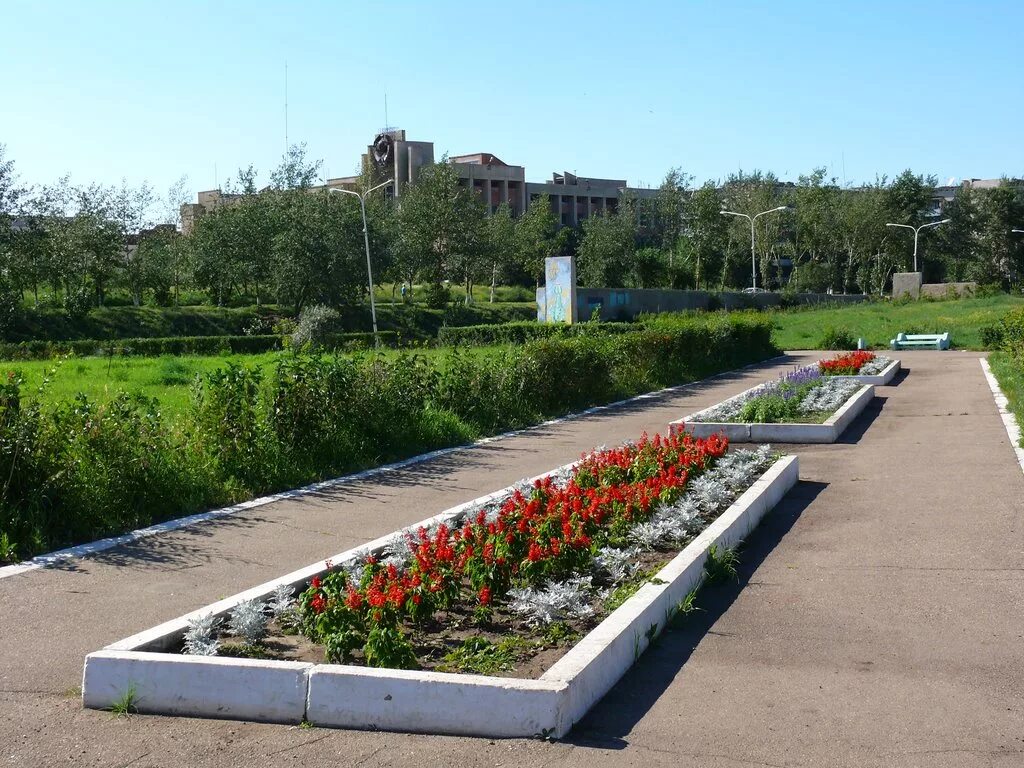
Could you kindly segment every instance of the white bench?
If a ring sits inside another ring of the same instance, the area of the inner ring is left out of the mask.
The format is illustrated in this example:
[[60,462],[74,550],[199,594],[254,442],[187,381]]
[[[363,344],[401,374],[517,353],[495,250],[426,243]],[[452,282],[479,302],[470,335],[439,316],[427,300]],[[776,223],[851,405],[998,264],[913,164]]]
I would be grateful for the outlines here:
[[948,350],[950,347],[950,334],[947,332],[940,334],[906,334],[901,332],[897,334],[896,338],[890,340],[890,346],[892,350],[911,349],[927,349]]

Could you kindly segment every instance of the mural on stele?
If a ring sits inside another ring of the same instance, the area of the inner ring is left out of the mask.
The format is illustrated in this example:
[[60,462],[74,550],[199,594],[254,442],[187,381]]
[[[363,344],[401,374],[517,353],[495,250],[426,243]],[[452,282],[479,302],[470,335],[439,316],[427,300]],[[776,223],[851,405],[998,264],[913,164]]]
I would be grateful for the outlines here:
[[538,299],[538,320],[550,323],[572,323],[576,321],[576,280],[574,259],[570,257],[550,257],[545,259],[545,282],[543,303]]

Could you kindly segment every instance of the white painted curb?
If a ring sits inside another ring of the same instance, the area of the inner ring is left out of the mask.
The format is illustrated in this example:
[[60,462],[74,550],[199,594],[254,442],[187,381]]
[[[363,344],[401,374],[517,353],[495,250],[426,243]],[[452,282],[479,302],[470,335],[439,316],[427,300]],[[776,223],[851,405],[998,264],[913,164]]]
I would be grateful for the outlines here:
[[828,376],[832,379],[843,379],[857,381],[862,384],[869,384],[879,386],[889,385],[894,378],[901,369],[901,364],[900,360],[894,360],[876,375],[864,375],[862,374],[850,375]]
[[[675,606],[701,582],[708,548],[713,544],[729,548],[745,537],[798,480],[798,458],[788,456],[781,458],[647,584],[595,628],[537,680],[443,673],[214,657],[206,658],[148,652],[168,647],[180,638],[186,616],[87,655],[83,680],[83,703],[90,708],[109,708],[131,688],[136,693],[139,711],[295,723],[305,718],[315,725],[495,737],[563,736],[615,684],[672,617]],[[189,615],[221,614],[245,598],[272,593],[278,583],[301,585],[327,568],[320,562]],[[377,550],[400,533],[377,540],[371,547]],[[430,520],[457,518],[452,509]],[[351,558],[367,551],[363,548],[342,554]],[[296,688],[302,693],[302,708],[296,706]],[[472,502],[454,509],[460,511],[477,505]]]
[[1024,473],[1024,448],[1021,447],[1022,429],[1015,416],[1008,408],[1008,401],[991,369],[987,358],[979,358],[983,372],[993,394],[997,410],[1007,432],[1011,446],[1014,451],[1019,465]]
[[336,665],[317,665],[309,674],[307,720],[318,726],[504,738],[564,735],[556,732],[569,685],[565,682],[557,681],[487,677],[476,675],[394,670]]
[[670,387],[570,414],[527,427],[480,439],[466,445],[448,447],[411,457],[397,462],[368,469],[356,473],[261,497],[230,506],[159,523],[118,536],[103,539],[37,556],[28,561],[0,567],[0,579],[55,565],[70,559],[81,558],[154,535],[170,532],[279,501],[311,495],[398,470],[456,452],[469,450],[501,440],[632,403],[679,391],[754,367],[769,364],[785,356],[779,355],[696,381]]
[[[863,386],[822,424],[780,423],[762,424],[756,423],[708,422],[691,421],[705,412],[701,411],[669,423],[669,433],[673,434],[684,430],[698,437],[706,437],[716,434],[724,434],[731,442],[738,443],[746,442],[819,444],[834,443],[856,417],[860,415],[874,397],[874,385]],[[743,397],[746,392],[736,396]]]
[[103,651],[87,655],[83,675],[83,705],[89,708],[107,708],[130,692],[134,693],[134,710],[144,713],[197,716],[285,723],[300,723],[306,708],[307,678],[313,664],[249,659],[191,656],[163,653]]

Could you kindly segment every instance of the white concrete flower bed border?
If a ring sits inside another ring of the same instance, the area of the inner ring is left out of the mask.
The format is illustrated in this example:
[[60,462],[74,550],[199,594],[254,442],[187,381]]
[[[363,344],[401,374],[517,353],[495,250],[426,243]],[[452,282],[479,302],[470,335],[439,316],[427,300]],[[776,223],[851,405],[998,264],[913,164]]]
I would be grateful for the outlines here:
[[[83,678],[83,704],[89,708],[109,708],[131,691],[138,712],[212,717],[296,724],[306,720],[320,726],[498,737],[564,736],[583,715],[610,690],[664,627],[677,604],[701,582],[709,546],[730,547],[741,541],[798,481],[798,457],[785,455],[773,464],[735,502],[634,595],[599,624],[538,679],[517,679],[463,674],[379,669],[353,666],[215,657],[198,657],[162,652],[179,642],[190,619],[212,613],[223,616],[243,600],[268,598],[281,583],[303,588],[312,577],[327,570],[322,561],[113,644],[86,657]],[[457,518],[464,512],[504,494],[508,488],[454,508],[405,530]],[[384,549],[401,531],[331,558],[335,564]]]
[[[874,396],[874,385],[863,385],[831,416],[823,423],[761,423],[701,422],[692,420],[717,405],[670,423],[669,430],[672,434],[684,430],[699,438],[722,433],[733,443],[834,443],[854,419],[863,411]],[[730,399],[741,398],[758,387],[754,387]]]
[[874,375],[866,375],[862,374],[830,376],[827,378],[836,379],[845,379],[857,381],[863,384],[869,384],[879,386],[889,385],[901,368],[901,362],[898,360],[894,360],[880,372]]

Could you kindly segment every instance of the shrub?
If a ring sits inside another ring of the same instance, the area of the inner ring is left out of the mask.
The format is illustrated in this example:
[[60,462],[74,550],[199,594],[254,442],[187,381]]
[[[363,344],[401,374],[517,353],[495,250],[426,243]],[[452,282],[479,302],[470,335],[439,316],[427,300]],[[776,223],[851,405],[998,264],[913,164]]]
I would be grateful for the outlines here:
[[825,330],[818,344],[818,349],[835,350],[855,350],[857,347],[857,340],[849,329],[843,326],[837,327],[828,326]]
[[447,306],[451,300],[451,291],[447,286],[441,283],[432,283],[426,290],[425,300],[428,307],[436,309],[441,309]]
[[[5,344],[0,344],[0,359],[13,360],[51,359],[70,354],[78,356],[126,356],[257,354],[282,349],[282,335],[239,335],[235,336],[212,336],[126,339],[117,340],[33,341]],[[373,333],[326,333],[321,346],[329,350],[339,349],[349,351],[372,348],[374,341]],[[381,345],[394,347],[402,343],[399,334],[393,331],[380,331]]]
[[260,369],[230,363],[224,368],[208,373],[196,388],[192,411],[196,438],[216,465],[218,474],[223,477],[232,492],[258,492],[271,486],[278,472],[277,449],[281,444],[273,438],[272,428],[261,390],[262,374]]
[[340,314],[337,310],[323,305],[313,305],[305,308],[301,312],[295,329],[291,336],[291,344],[297,348],[317,348],[323,346],[327,333],[339,331]]
[[992,348],[1003,349],[1019,357],[1024,357],[1024,307],[1019,307],[1006,313],[997,324],[982,329],[982,337],[987,347]]
[[[456,347],[434,359],[406,352],[395,356],[284,356],[268,377],[258,369],[230,363],[200,378],[193,391],[193,401],[175,430],[162,423],[158,402],[121,394],[105,405],[83,398],[45,409],[38,397],[23,397],[20,380],[12,374],[0,384],[0,505],[0,541],[6,558],[107,535],[212,504],[296,485],[447,445],[689,380],[772,356],[771,321],[762,315],[719,315],[667,317],[629,332],[594,332],[538,339],[508,350],[469,354]],[[181,375],[172,365],[165,375]]]
[[627,323],[609,323],[589,322],[572,325],[558,324],[546,324],[533,321],[519,321],[509,323],[443,327],[438,332],[437,339],[438,345],[452,345],[481,346],[501,344],[521,344],[534,339],[555,337],[559,338],[598,334],[622,333],[637,330],[637,326]]
[[178,436],[163,423],[156,401],[122,394],[105,404],[97,404],[82,395],[45,413],[37,400],[22,400],[18,378],[10,373],[0,390],[0,470],[4,483],[0,488],[0,532],[17,545],[19,556],[28,556],[50,546],[83,541],[130,529],[178,513],[187,512],[219,500],[213,480],[192,452],[178,442]]
[[21,295],[1,273],[0,276],[0,339],[7,338],[14,326],[20,310]]

